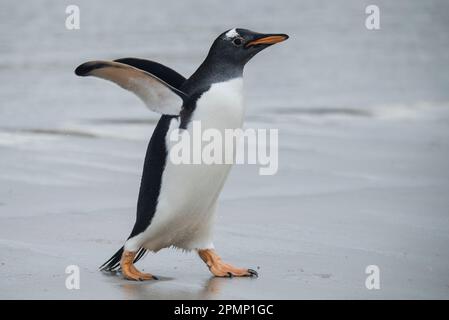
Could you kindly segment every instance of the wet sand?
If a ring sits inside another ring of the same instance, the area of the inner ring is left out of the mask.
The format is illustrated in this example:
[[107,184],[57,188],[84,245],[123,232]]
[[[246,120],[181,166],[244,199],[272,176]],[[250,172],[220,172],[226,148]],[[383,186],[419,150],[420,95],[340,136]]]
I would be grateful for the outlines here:
[[[447,298],[449,294],[447,267],[449,263],[448,244],[447,190],[448,186],[447,171],[448,127],[433,120],[359,120],[327,118],[325,125],[310,120],[292,123],[286,118],[281,131],[280,170],[276,176],[258,176],[256,166],[235,166],[221,198],[216,229],[216,247],[225,260],[238,265],[257,269],[261,276],[256,279],[214,279],[196,254],[169,249],[148,256],[138,263],[139,267],[160,277],[159,281],[135,283],[97,271],[97,267],[121,246],[133,223],[135,204],[146,141],[28,133],[2,133],[1,182],[0,193],[9,197],[1,199],[1,298],[72,298],[191,299],[364,298]],[[372,264],[378,265],[381,271],[381,290],[371,291],[365,288],[365,267]],[[65,289],[65,267],[72,264],[79,265],[81,272],[81,290]],[[8,134],[13,135],[18,142],[11,146],[7,146]],[[145,125],[136,125],[149,132]],[[258,128],[264,123],[253,123]]]
[[[447,5],[437,1],[380,1],[383,10],[382,31],[370,33],[363,28],[364,4],[352,0],[338,6],[328,1],[287,1],[284,5],[247,3],[253,14],[249,16],[243,10],[234,11],[218,0],[205,7],[183,4],[175,5],[162,1],[136,1],[125,18],[120,3],[80,1],[82,27],[77,33],[64,30],[64,2],[54,6],[45,1],[22,8],[11,2],[2,14],[0,33],[4,46],[0,48],[0,293],[2,299],[244,299],[449,298],[449,117],[447,21],[439,14]],[[259,271],[259,279],[214,279],[197,255],[169,249],[147,256],[137,266],[160,277],[159,281],[136,283],[97,270],[124,242],[133,224],[144,154],[157,117],[146,110],[138,99],[113,85],[100,80],[75,78],[74,67],[87,60],[135,56],[161,61],[188,76],[202,60],[214,36],[235,25],[268,32],[287,32],[291,39],[258,55],[245,70],[248,113],[245,127],[279,129],[279,172],[273,176],[260,176],[256,165],[234,166],[219,203],[215,246],[225,261]],[[380,290],[365,289],[365,267],[376,264],[380,269]],[[65,268],[73,264],[79,266],[81,274],[80,290],[67,290]]]

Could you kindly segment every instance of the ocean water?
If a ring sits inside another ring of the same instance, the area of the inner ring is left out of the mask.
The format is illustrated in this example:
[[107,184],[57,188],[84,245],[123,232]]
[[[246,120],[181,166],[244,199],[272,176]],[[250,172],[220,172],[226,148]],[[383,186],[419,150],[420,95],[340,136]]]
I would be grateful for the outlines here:
[[[75,76],[72,71],[80,63],[94,59],[112,59],[131,56],[150,59],[166,64],[186,76],[190,75],[202,61],[215,37],[227,28],[240,27],[262,32],[283,32],[290,35],[290,39],[261,53],[248,64],[245,71],[248,116],[269,118],[287,114],[291,116],[356,115],[372,114],[371,108],[383,108],[384,113],[412,112],[415,107],[430,106],[447,107],[449,99],[449,21],[446,16],[449,6],[448,1],[377,1],[380,11],[380,30],[370,31],[365,28],[365,8],[371,1],[310,1],[197,1],[175,2],[152,0],[129,1],[125,4],[119,1],[34,1],[24,6],[16,1],[2,0],[0,14],[0,129],[5,130],[29,128],[38,129],[64,128],[93,119],[124,119],[129,121],[157,117],[147,111],[136,98],[113,85],[97,79],[83,79]],[[76,4],[80,7],[81,30],[66,30],[65,25],[65,7],[70,4]]]

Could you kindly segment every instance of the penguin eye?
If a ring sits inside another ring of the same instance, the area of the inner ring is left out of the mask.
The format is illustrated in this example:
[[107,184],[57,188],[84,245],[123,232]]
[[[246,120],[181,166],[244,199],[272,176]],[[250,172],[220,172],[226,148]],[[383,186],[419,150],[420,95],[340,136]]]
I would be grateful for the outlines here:
[[241,46],[243,42],[241,38],[236,38],[231,42],[236,46]]

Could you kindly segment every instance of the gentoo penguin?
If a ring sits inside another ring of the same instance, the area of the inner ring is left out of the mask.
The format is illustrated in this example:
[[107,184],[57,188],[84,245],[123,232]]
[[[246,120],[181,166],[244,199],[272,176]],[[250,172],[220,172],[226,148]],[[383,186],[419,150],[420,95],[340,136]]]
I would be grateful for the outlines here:
[[148,251],[156,252],[163,248],[174,247],[188,251],[195,250],[206,264],[213,275],[221,277],[244,276],[258,276],[254,270],[245,268],[237,268],[229,264],[224,263],[215,251],[212,239],[214,215],[217,205],[217,200],[230,170],[230,165],[216,164],[174,164],[168,156],[170,144],[167,138],[173,129],[192,131],[192,121],[201,121],[202,128],[215,128],[219,130],[242,128],[244,111],[242,92],[242,79],[244,66],[257,53],[271,45],[289,39],[286,34],[263,34],[244,29],[234,28],[223,33],[214,41],[206,58],[190,78],[186,79],[181,75],[168,67],[152,61],[132,58],[127,58],[110,61],[90,61],[78,66],[74,72],[79,76],[93,76],[109,80],[134,93],[153,111],[162,114],[151,138],[147,149],[137,205],[137,217],[130,235],[122,248],[99,268],[110,272],[120,269],[125,278],[131,280],[142,280],[157,279],[153,275],[141,272],[133,265]]

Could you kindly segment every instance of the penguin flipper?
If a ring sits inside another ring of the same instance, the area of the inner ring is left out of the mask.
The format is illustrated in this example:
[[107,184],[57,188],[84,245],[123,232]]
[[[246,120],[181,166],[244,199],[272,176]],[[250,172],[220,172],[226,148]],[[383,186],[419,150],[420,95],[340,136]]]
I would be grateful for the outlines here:
[[177,89],[180,89],[183,84],[186,80],[186,78],[174,70],[164,65],[154,61],[138,58],[129,57],[113,60],[116,62],[126,64],[145,71],[150,73]]
[[187,98],[186,94],[154,75],[146,71],[137,68],[131,65],[113,61],[91,61],[80,65],[75,69],[75,74],[79,76],[93,76],[112,81],[123,88],[132,92],[138,96],[147,106],[151,110],[162,114],[171,115],[179,115],[184,102]]

